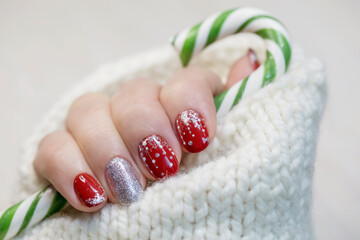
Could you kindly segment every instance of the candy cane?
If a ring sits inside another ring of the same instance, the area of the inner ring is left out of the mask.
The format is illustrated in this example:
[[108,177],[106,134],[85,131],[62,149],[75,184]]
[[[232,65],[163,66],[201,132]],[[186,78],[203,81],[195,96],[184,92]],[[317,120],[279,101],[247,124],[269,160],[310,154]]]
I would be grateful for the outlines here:
[[2,213],[0,215],[0,240],[4,239],[8,239],[18,234],[26,228],[28,228],[36,224],[51,215],[61,210],[67,205],[67,201],[51,186],[49,186],[38,192],[29,197],[23,201],[11,207]]
[[222,117],[243,98],[250,95],[282,75],[287,69],[289,65],[291,56],[291,49],[289,35],[285,27],[279,21],[262,10],[251,8],[237,8],[212,15],[200,23],[177,34],[172,40],[172,44],[178,52],[183,66],[187,66],[193,56],[200,52],[200,51],[214,42],[229,35],[235,34],[241,32],[249,32],[257,35],[264,39],[267,52],[267,56],[265,62],[255,71],[250,75],[227,90],[216,96],[214,99],[218,118]]
[[[267,57],[264,63],[255,71],[249,76],[214,98],[218,118],[223,116],[244,97],[249,95],[273,81],[285,72],[289,66],[291,55],[291,49],[288,32],[280,22],[263,11],[252,8],[238,8],[215,14],[206,19],[202,22],[177,34],[172,41],[172,45],[178,50],[183,66],[187,66],[193,56],[212,43],[224,37],[241,32],[251,32],[259,36],[264,39],[267,51]],[[12,207],[0,214],[0,240],[8,239],[20,233],[21,231],[34,225],[67,206],[67,201],[51,185]]]

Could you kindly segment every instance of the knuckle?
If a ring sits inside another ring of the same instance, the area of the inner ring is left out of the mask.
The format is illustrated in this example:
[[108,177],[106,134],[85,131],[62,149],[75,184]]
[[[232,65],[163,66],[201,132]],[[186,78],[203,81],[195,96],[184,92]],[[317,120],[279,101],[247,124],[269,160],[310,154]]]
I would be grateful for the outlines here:
[[70,107],[69,112],[67,116],[65,121],[67,126],[72,126],[72,124],[77,123],[80,118],[86,116],[98,116],[98,114],[104,114],[105,111],[109,110],[109,104],[108,97],[99,93],[97,93],[89,92],[77,98]]
[[95,126],[91,127],[87,127],[86,129],[83,133],[78,143],[81,147],[85,147],[96,146],[100,143],[105,143],[109,141],[109,139],[113,139],[109,136],[113,135],[113,132],[111,130],[107,129],[105,129],[101,126]]
[[143,84],[154,83],[154,81],[150,78],[144,77],[141,77],[133,79],[130,83],[129,81],[128,84],[133,85]]
[[171,84],[164,86],[161,90],[159,96],[161,102],[166,102],[171,100],[174,95],[174,91],[180,91],[178,90],[182,88],[183,83],[179,82],[174,82]]
[[142,119],[144,115],[153,115],[154,102],[152,101],[143,101],[139,99],[137,100],[136,100],[130,104],[122,104],[118,107],[117,111],[114,111],[113,118],[116,125],[119,126],[125,127],[131,125],[135,118],[136,119]]
[[72,107],[80,105],[83,105],[85,103],[90,102],[88,101],[98,97],[100,94],[93,92],[89,92],[87,93],[86,93],[76,98],[72,105]]
[[204,86],[204,85],[208,85],[213,83],[211,82],[216,82],[221,83],[221,78],[216,74],[212,71],[202,66],[189,66],[188,68],[184,69],[184,70],[180,76],[181,78],[189,84],[199,83]]
[[76,110],[85,108],[86,109],[90,108],[90,109],[95,106],[102,106],[107,103],[107,96],[99,93],[93,92],[88,92],[75,99],[70,108],[72,110]]
[[154,108],[158,109],[160,93],[162,87],[159,83],[152,79],[148,78],[138,78],[133,80],[122,85],[120,89],[112,96],[110,103],[110,109],[113,120],[115,125],[120,128],[125,127],[132,123],[136,119],[142,119],[145,114],[153,115],[153,110]]
[[131,96],[131,97],[136,96],[141,96],[141,94],[139,94],[145,90],[150,91],[155,91],[155,92],[160,89],[161,85],[156,81],[150,78],[143,77],[139,77],[139,78],[134,79],[123,84],[121,86],[112,97],[111,101],[116,103],[117,102],[126,101],[126,98],[124,98],[124,95]]
[[35,159],[34,164],[35,168],[41,172],[47,171],[49,169],[56,169],[60,163],[59,161],[66,155],[66,142],[63,135],[64,133],[60,131],[56,131],[47,135],[43,138],[39,144],[37,155]]

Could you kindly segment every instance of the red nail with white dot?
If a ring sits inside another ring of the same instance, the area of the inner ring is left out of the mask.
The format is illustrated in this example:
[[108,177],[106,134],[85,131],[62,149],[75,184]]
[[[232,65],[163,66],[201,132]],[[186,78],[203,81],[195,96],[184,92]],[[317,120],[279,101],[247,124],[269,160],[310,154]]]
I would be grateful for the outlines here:
[[167,142],[161,136],[157,135],[149,135],[142,140],[139,144],[138,151],[139,156],[141,160],[149,171],[152,176],[158,180],[173,176],[177,173],[179,167],[177,159],[174,152]]
[[175,123],[177,132],[181,143],[186,150],[192,153],[196,153],[201,151],[205,149],[209,144],[209,135],[206,127],[204,118],[197,112],[193,110],[186,110],[180,113],[179,113],[176,119]]

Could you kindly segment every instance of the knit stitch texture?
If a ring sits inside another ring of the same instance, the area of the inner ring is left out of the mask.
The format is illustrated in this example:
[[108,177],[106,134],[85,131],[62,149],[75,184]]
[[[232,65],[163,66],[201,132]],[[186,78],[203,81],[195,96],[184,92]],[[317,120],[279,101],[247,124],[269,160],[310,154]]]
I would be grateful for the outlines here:
[[[109,204],[97,213],[82,213],[69,208],[53,216],[18,236],[25,239],[252,239],[313,239],[311,215],[312,181],[318,128],[325,102],[326,89],[324,67],[319,60],[305,57],[301,49],[294,47],[293,58],[287,74],[251,96],[243,100],[225,117],[219,121],[216,136],[207,149],[199,154],[184,154],[179,174],[175,177],[148,187],[140,200],[127,207]],[[146,53],[104,66],[84,81],[69,91],[48,113],[24,146],[18,184],[14,192],[14,201],[20,200],[39,190],[48,183],[36,176],[32,166],[38,143],[47,133],[64,128],[64,120],[70,105],[76,97],[90,91],[97,91],[110,95],[125,82],[140,76],[149,77],[163,83],[182,66],[174,50],[169,45]],[[212,69],[225,80],[230,66],[235,59],[245,54],[249,46],[260,54],[265,52],[264,45],[248,36],[242,36],[224,40],[204,51],[192,64],[202,64]]]

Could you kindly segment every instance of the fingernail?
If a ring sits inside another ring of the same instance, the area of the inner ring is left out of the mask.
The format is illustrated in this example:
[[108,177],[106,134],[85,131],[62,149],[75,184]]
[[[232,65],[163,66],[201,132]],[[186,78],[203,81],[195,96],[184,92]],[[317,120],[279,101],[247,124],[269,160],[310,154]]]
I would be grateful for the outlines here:
[[158,135],[149,135],[142,140],[139,144],[138,151],[140,159],[142,160],[149,171],[154,178],[158,179],[163,179],[172,176],[176,174],[179,168],[177,159],[173,150],[163,138]]
[[76,176],[74,180],[74,190],[79,199],[85,206],[89,207],[93,207],[97,206],[101,204],[106,200],[105,193],[103,189],[97,181],[90,175],[86,173],[81,173]]
[[204,118],[197,112],[193,110],[186,110],[180,113],[179,113],[176,119],[175,123],[177,132],[181,140],[181,144],[183,145],[186,150],[192,153],[196,153],[201,151],[205,149],[209,144],[209,135],[206,126]]
[[257,59],[255,52],[251,49],[249,49],[247,54],[250,59],[251,65],[254,71],[255,70],[260,66],[260,65]]
[[112,191],[116,196],[119,202],[122,204],[128,205],[138,200],[141,195],[143,191],[141,183],[134,169],[127,160],[119,157],[116,157],[110,161],[106,166],[105,171],[105,175],[106,179],[112,190]]

